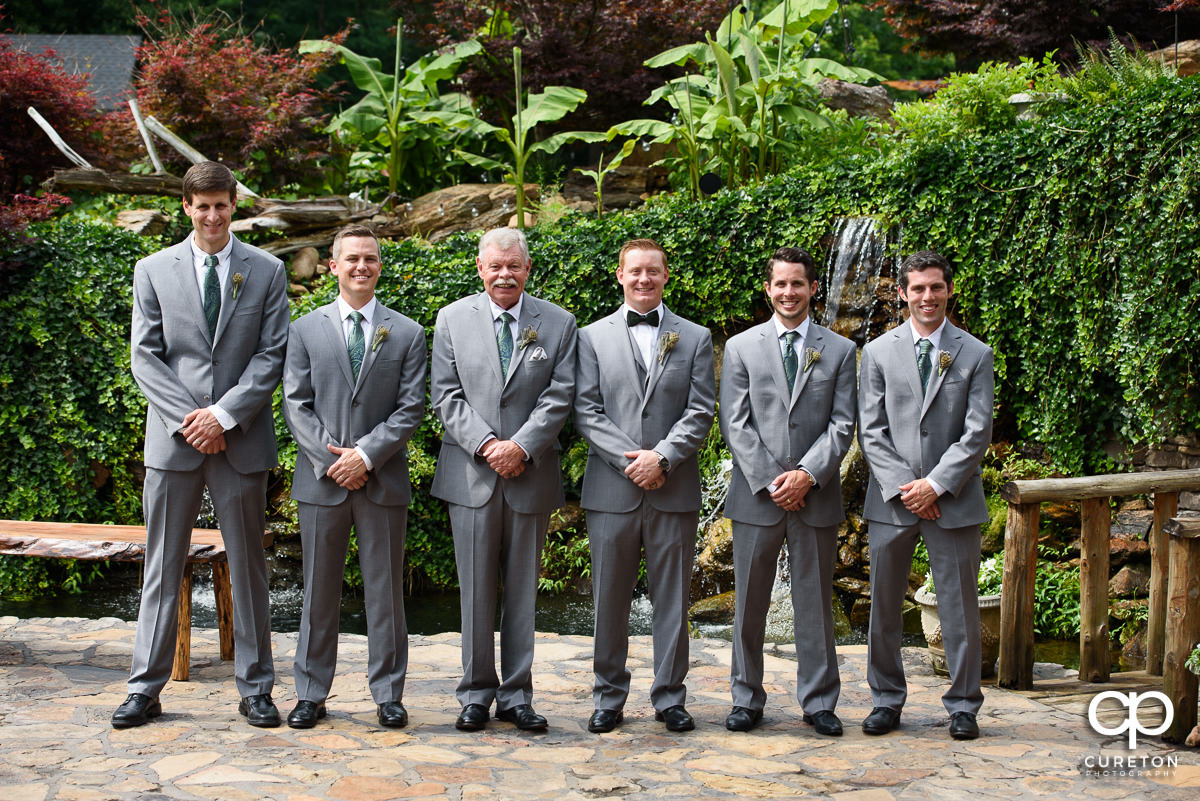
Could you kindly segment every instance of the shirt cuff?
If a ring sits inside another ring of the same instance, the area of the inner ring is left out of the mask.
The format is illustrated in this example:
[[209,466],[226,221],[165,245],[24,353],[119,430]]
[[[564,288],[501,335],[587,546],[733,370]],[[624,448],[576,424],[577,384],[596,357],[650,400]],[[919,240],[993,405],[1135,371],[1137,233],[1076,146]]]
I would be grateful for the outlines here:
[[809,475],[813,489],[819,489],[819,484],[816,479],[814,475],[806,468],[800,465],[798,465],[796,469],[804,472]]
[[222,407],[217,404],[213,404],[207,408],[216,418],[224,430],[229,430],[233,428],[237,425],[237,421],[226,411]]
[[926,477],[926,481],[930,486],[939,497],[947,491],[941,485],[931,478]]
[[491,441],[498,438],[493,434],[489,434],[481,442],[479,447],[475,453],[476,456],[480,456],[486,444]]
[[373,464],[367,455],[358,445],[354,447],[355,452],[359,455],[368,471],[373,470]]

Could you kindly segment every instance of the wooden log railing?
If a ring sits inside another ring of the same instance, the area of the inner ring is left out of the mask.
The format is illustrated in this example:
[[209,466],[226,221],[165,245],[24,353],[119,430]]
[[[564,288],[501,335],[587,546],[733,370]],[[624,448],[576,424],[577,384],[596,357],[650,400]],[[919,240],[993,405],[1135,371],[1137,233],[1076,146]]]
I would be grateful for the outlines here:
[[[1151,472],[1009,482],[1001,492],[1009,505],[1005,542],[1005,558],[1002,593],[998,684],[1009,689],[1033,689],[1034,600],[1040,504],[1046,501],[1066,502],[1075,500],[1082,501],[1080,585],[1081,614],[1079,679],[1091,682],[1108,682],[1110,669],[1110,650],[1108,626],[1108,591],[1110,516],[1110,498],[1153,493],[1154,513],[1150,536],[1151,570],[1147,650],[1147,673],[1164,675],[1167,621],[1169,564],[1183,557],[1183,548],[1168,547],[1167,527],[1177,510],[1179,491],[1200,491],[1200,469]],[[1200,616],[1199,602],[1194,591],[1188,603],[1193,618]]]
[[1170,539],[1169,575],[1166,606],[1165,654],[1163,676],[1164,692],[1170,700],[1174,711],[1172,723],[1162,736],[1165,741],[1176,743],[1183,742],[1197,722],[1198,677],[1186,668],[1185,663],[1192,649],[1200,639],[1200,517],[1168,520],[1164,527]]

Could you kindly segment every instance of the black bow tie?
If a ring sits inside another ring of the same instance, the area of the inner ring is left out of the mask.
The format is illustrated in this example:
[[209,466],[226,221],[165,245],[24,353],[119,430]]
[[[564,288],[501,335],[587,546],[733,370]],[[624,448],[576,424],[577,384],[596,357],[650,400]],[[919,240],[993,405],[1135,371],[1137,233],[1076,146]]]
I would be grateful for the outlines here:
[[627,326],[632,327],[644,323],[654,327],[659,326],[659,314],[657,308],[644,315],[638,313],[632,310],[627,310]]

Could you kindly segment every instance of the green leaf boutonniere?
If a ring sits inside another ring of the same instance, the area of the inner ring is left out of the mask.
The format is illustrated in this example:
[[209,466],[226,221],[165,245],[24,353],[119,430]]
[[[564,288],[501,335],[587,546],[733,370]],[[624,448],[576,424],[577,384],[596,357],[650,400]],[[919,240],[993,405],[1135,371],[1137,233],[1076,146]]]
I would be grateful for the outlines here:
[[943,372],[951,366],[953,359],[952,355],[948,351],[940,350],[938,356],[938,375],[941,376]]
[[519,349],[523,349],[537,341],[538,336],[537,331],[530,326],[526,326],[526,328],[521,331],[519,339]]
[[807,372],[813,365],[821,360],[821,352],[814,348],[810,347],[806,348],[805,355],[804,372]]
[[372,343],[372,352],[376,351],[387,338],[389,334],[389,329],[382,326],[377,328]]
[[657,358],[659,364],[663,364],[667,354],[677,345],[680,335],[676,332],[666,332],[660,337]]
[[244,277],[240,272],[234,274],[232,277],[232,297],[236,299],[241,286],[244,281]]

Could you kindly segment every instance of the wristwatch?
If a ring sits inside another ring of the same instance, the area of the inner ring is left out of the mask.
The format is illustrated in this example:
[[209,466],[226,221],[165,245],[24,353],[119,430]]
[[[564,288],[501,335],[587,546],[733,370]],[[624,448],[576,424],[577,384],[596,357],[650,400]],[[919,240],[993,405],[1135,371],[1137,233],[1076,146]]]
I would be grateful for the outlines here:
[[658,467],[665,473],[669,473],[671,466],[669,460],[664,456],[656,451],[654,452],[658,457]]

